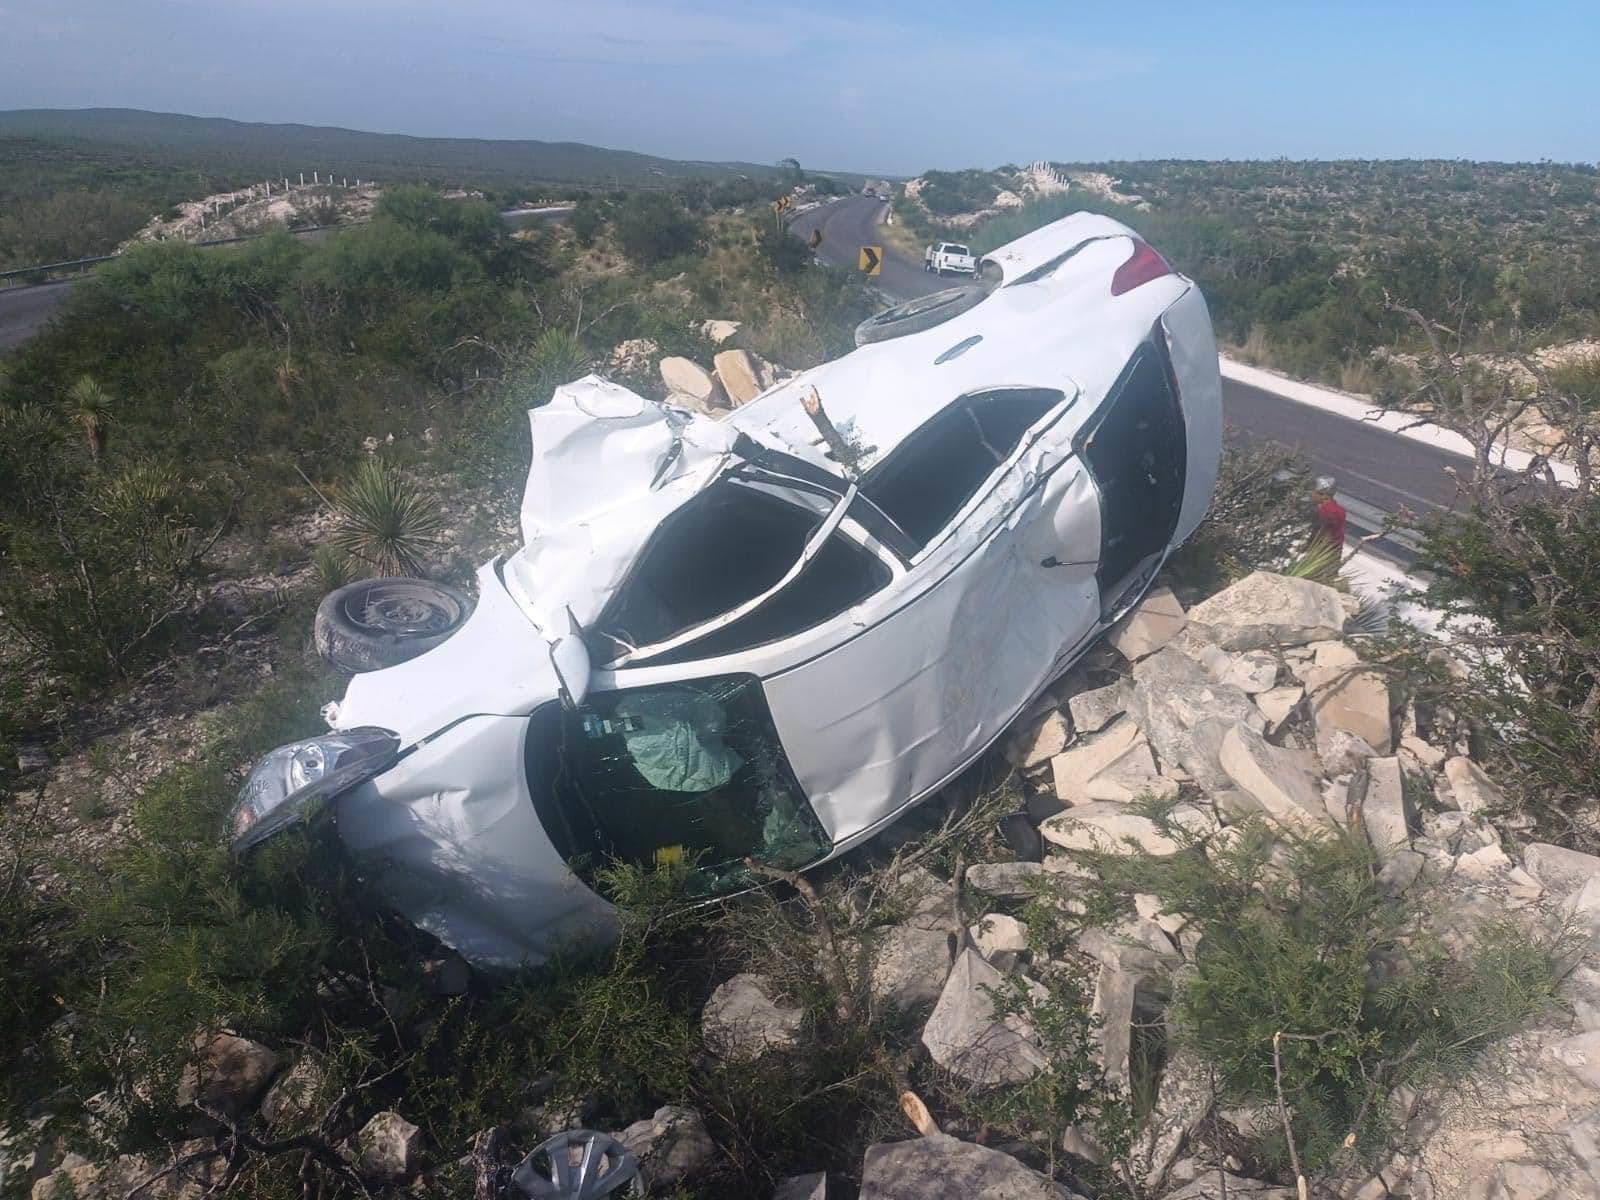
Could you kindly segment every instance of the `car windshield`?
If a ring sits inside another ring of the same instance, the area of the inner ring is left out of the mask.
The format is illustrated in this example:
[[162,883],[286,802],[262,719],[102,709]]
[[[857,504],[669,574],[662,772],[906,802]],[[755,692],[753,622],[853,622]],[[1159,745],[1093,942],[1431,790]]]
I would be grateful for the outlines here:
[[615,861],[647,865],[688,861],[696,864],[695,890],[711,893],[746,880],[745,857],[788,870],[818,862],[831,845],[790,769],[757,678],[743,674],[593,694],[572,711],[550,704],[536,712],[525,752],[529,786],[541,820],[564,859],[582,876]]
[[950,244],[952,245],[947,246],[947,251],[953,255],[962,256],[969,256],[969,251],[967,246]]

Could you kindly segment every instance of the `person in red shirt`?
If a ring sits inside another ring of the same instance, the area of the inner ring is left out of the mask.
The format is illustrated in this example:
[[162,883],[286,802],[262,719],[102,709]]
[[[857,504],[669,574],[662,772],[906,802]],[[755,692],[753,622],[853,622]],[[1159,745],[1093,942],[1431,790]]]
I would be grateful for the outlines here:
[[1332,476],[1322,476],[1315,481],[1313,496],[1317,503],[1316,520],[1316,537],[1325,539],[1335,545],[1342,554],[1345,544],[1347,511],[1334,497],[1336,482]]

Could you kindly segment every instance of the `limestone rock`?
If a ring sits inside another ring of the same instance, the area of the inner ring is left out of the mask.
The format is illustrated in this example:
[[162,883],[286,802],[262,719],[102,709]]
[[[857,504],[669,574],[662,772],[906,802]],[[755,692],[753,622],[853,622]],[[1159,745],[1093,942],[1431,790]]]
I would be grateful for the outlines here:
[[1059,711],[1051,710],[1034,722],[1014,731],[1007,739],[1004,752],[1008,761],[1019,769],[1030,770],[1041,765],[1064,751],[1072,736],[1073,728]]
[[733,1061],[750,1061],[772,1049],[785,1050],[797,1045],[804,1014],[802,1009],[773,1000],[771,985],[764,977],[751,973],[742,973],[719,985],[706,1003],[702,1019],[702,1033],[707,1046],[716,1056]]
[[880,940],[874,948],[869,981],[870,991],[875,1001],[905,1010],[934,1002],[939,998],[949,972],[952,956],[950,935],[942,930],[930,930],[907,926],[894,926],[883,932]]
[[1212,1079],[1207,1069],[1192,1051],[1179,1045],[1168,1059],[1162,1072],[1155,1105],[1134,1143],[1131,1155],[1147,1193],[1154,1194],[1168,1176],[1182,1147],[1211,1109]]
[[1564,897],[1580,889],[1590,879],[1600,875],[1600,858],[1554,845],[1534,842],[1525,848],[1523,865],[1535,879],[1552,893]]
[[703,412],[722,405],[722,395],[714,376],[688,358],[677,356],[669,356],[661,359],[658,369],[662,379],[669,392],[690,397]]
[[998,898],[1012,900],[1028,898],[1033,892],[1033,881],[1042,876],[1044,868],[1039,862],[976,863],[967,869],[964,881],[973,888]]
[[900,872],[895,881],[895,900],[908,911],[903,922],[919,928],[949,932],[954,932],[953,891],[951,885],[923,867],[916,866]]
[[1091,850],[1104,853],[1125,854],[1130,852],[1126,840],[1131,839],[1137,849],[1158,856],[1166,856],[1179,852],[1179,844],[1161,832],[1150,819],[1129,811],[1122,805],[1109,802],[1093,802],[1077,806],[1049,819],[1041,825],[1041,834],[1048,841],[1069,850]]
[[1319,728],[1317,732],[1317,755],[1321,761],[1324,772],[1331,776],[1349,775],[1363,768],[1367,762],[1378,756],[1377,751],[1360,736],[1344,730]]
[[1378,887],[1387,896],[1399,896],[1411,888],[1421,873],[1426,863],[1425,857],[1419,852],[1409,849],[1400,849],[1391,854],[1383,864],[1377,878]]
[[412,1173],[416,1165],[415,1158],[420,1145],[420,1129],[395,1112],[383,1111],[371,1118],[357,1135],[357,1167],[364,1175],[391,1183],[403,1180]]
[[700,324],[700,334],[714,345],[724,348],[731,348],[736,345],[740,335],[741,323],[736,321],[721,319],[707,319]]
[[968,948],[958,957],[938,1001],[923,1030],[921,1039],[934,1061],[972,1084],[986,1087],[1026,1081],[1044,1067],[1048,1061],[1030,1021],[1023,1015],[997,1016],[991,994],[1006,987],[1004,976],[974,949]]
[[318,1103],[330,1101],[335,1097],[324,1094],[328,1086],[328,1077],[317,1059],[308,1055],[297,1060],[270,1088],[260,1106],[260,1116],[270,1126],[294,1127],[317,1115]]
[[1131,972],[1102,964],[1098,973],[1091,1008],[1091,1016],[1099,1021],[1095,1033],[1100,1064],[1108,1079],[1125,1090],[1128,1086],[1132,1022],[1135,1009],[1138,978]]
[[[165,1175],[147,1186],[143,1186],[170,1163],[165,1156],[149,1158],[133,1155],[122,1155],[106,1163],[92,1163],[69,1154],[56,1169],[33,1184],[29,1200],[123,1200],[137,1188],[139,1200],[202,1200],[225,1176],[227,1165],[225,1156],[217,1156]],[[211,1147],[212,1139],[198,1139],[173,1145],[172,1155],[178,1159]]]
[[772,1200],[827,1200],[827,1175],[825,1171],[803,1175],[790,1177],[782,1181],[773,1193]]
[[1070,805],[1081,802],[1085,797],[1083,790],[1088,782],[1111,768],[1113,764],[1143,742],[1138,725],[1123,717],[1101,732],[1082,739],[1050,760],[1054,789],[1059,799]]
[[1398,757],[1372,758],[1368,763],[1368,786],[1362,805],[1362,817],[1368,840],[1381,859],[1388,858],[1394,851],[1409,844],[1410,832],[1405,802],[1402,775]]
[[973,942],[985,958],[992,959],[997,953],[1020,953],[1028,948],[1028,929],[1024,922],[1005,914],[988,913],[968,929]]
[[995,1200],[1079,1200],[1074,1193],[1002,1152],[941,1134],[893,1143],[879,1143],[868,1148],[863,1163],[859,1200]]
[[1191,647],[1183,647],[1187,653],[1203,666],[1214,680],[1234,686],[1251,695],[1269,690],[1276,685],[1280,669],[1279,659],[1270,651],[1256,650],[1231,653],[1209,642],[1197,642]]
[[1304,696],[1304,687],[1292,685],[1268,689],[1255,695],[1254,700],[1267,722],[1266,731],[1269,736],[1275,736],[1287,723],[1299,706]]
[[176,1096],[179,1106],[194,1105],[215,1110],[232,1119],[240,1119],[252,1109],[278,1070],[279,1060],[275,1052],[262,1044],[228,1033],[202,1034],[196,1036],[193,1047],[195,1057],[182,1070]]
[[1231,786],[1217,758],[1223,737],[1233,724],[1244,721],[1259,729],[1265,725],[1263,716],[1242,689],[1213,680],[1199,664],[1170,646],[1136,664],[1129,709],[1167,771],[1180,766],[1208,793]]
[[1337,639],[1343,631],[1344,610],[1337,591],[1322,584],[1259,570],[1195,606],[1188,615],[1190,622],[1206,627],[1223,650],[1244,650],[1303,645],[1310,642]]
[[1212,1168],[1204,1171],[1193,1181],[1174,1191],[1167,1193],[1163,1200],[1223,1200],[1224,1196],[1246,1198],[1250,1200],[1293,1200],[1296,1194],[1294,1189],[1272,1185]]
[[[1359,736],[1381,754],[1388,754],[1393,746],[1388,685],[1384,677],[1375,671],[1357,669],[1354,651],[1348,651],[1351,663],[1340,661],[1325,667],[1320,665],[1306,672],[1303,677],[1310,694],[1310,708],[1320,736],[1340,731]],[[1342,643],[1333,643],[1347,651]]]
[[667,1105],[657,1109],[651,1117],[634,1123],[617,1134],[618,1140],[639,1160],[642,1179],[649,1191],[668,1192],[678,1184],[702,1171],[715,1159],[716,1148],[699,1113],[690,1107]]
[[1185,626],[1187,619],[1181,605],[1170,589],[1164,586],[1151,589],[1137,607],[1125,617],[1107,636],[1106,641],[1131,662],[1144,658],[1167,644]]
[[1400,742],[1401,748],[1411,754],[1422,766],[1432,770],[1440,770],[1445,762],[1446,755],[1444,751],[1437,748],[1415,735],[1405,735]]
[[739,407],[760,395],[763,390],[758,367],[752,355],[743,349],[730,349],[721,351],[714,356],[715,375],[732,407]]
[[1469,816],[1478,817],[1503,807],[1505,800],[1499,789],[1474,762],[1462,755],[1446,760],[1443,770],[1458,808]]
[[1073,727],[1081,736],[1099,732],[1115,718],[1125,712],[1127,707],[1127,691],[1125,683],[1121,680],[1108,686],[1076,692],[1066,700]]
[[1176,799],[1180,788],[1177,780],[1160,776],[1148,743],[1141,736],[1129,750],[1108,765],[1106,769],[1085,782],[1078,791],[1082,799],[1128,803],[1142,796],[1149,796],[1164,801]]
[[1297,751],[1273,746],[1254,730],[1239,723],[1226,734],[1220,750],[1220,764],[1236,785],[1258,802],[1270,820],[1302,833],[1325,831],[1332,828],[1332,822],[1322,801],[1316,774],[1307,755]]

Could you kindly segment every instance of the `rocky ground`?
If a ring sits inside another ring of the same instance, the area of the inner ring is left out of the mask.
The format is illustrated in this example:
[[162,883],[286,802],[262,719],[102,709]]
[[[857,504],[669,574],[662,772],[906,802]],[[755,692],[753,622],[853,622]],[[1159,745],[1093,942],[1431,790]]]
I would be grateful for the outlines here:
[[[1351,600],[1319,583],[1259,572],[1187,610],[1167,588],[1156,589],[1102,647],[1020,721],[1002,749],[1025,783],[1027,821],[1006,830],[1013,858],[973,863],[949,878],[897,857],[901,902],[894,923],[871,930],[866,989],[873,1003],[921,1014],[920,1048],[952,1078],[977,1091],[1019,1087],[1046,1066],[1044,1039],[1029,1017],[996,1007],[1008,979],[1031,991],[1048,964],[1035,959],[1021,910],[1047,880],[1069,885],[1087,871],[1082,854],[1216,853],[1244,819],[1263,819],[1287,835],[1350,833],[1372,845],[1385,891],[1416,896],[1430,936],[1463,955],[1489,922],[1514,921],[1531,939],[1575,929],[1557,1005],[1486,1057],[1472,1079],[1389,1095],[1397,1141],[1378,1171],[1347,1169],[1314,1192],[1343,1200],[1539,1200],[1600,1196],[1600,858],[1536,842],[1519,845],[1503,801],[1445,715],[1417,713],[1345,632]],[[197,1197],[220,1176],[206,1129],[256,1113],[267,1128],[309,1110],[321,1084],[314,1064],[225,1033],[200,1036],[183,1094],[207,1117],[167,1163],[127,1157],[106,1165],[21,1151],[11,1165],[34,1176],[33,1200],[118,1195],[165,1170],[144,1195]],[[1117,1171],[1141,1197],[1198,1200],[1244,1195],[1289,1200],[1295,1189],[1246,1175],[1252,1141],[1277,1132],[1271,1110],[1216,1110],[1202,1070],[1174,1031],[1148,1114]],[[1148,896],[1110,927],[1085,929],[1077,945],[1092,974],[1096,1060],[1111,1081],[1130,1083],[1135,1024],[1162,1020],[1163,999],[1193,962],[1207,930]],[[901,1100],[920,1136],[871,1146],[861,1166],[859,1196],[876,1200],[1077,1196],[1036,1169],[1038,1146],[1019,1158],[958,1128],[944,1131],[915,1094]],[[803,1011],[763,974],[744,972],[717,987],[701,1014],[705,1051],[725,1061],[758,1062],[766,1054],[806,1050]],[[669,1106],[613,1135],[639,1162],[651,1193],[691,1185],[721,1154],[695,1110]],[[407,1181],[419,1171],[419,1131],[399,1111],[375,1114],[343,1152],[368,1185]],[[786,1200],[844,1194],[817,1174],[788,1179],[774,1194]],[[1148,815],[1151,798],[1176,802],[1170,817],[1198,841],[1182,847]],[[428,966],[444,992],[467,986],[459,963]],[[1094,1161],[1100,1149],[1087,1133],[1069,1133],[1065,1151]]]

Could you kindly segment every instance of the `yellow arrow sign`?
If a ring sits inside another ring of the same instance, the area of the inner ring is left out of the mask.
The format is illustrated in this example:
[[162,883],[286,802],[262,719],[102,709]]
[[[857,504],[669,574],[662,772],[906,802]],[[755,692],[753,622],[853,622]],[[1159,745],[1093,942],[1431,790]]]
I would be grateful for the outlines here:
[[823,240],[823,234],[821,228],[814,228],[808,239],[810,247],[814,249],[819,247]]
[[791,196],[783,196],[773,203],[773,207],[775,211],[780,213],[790,207],[793,202]]
[[862,246],[859,251],[858,268],[870,276],[877,276],[881,274],[883,254],[882,246]]

